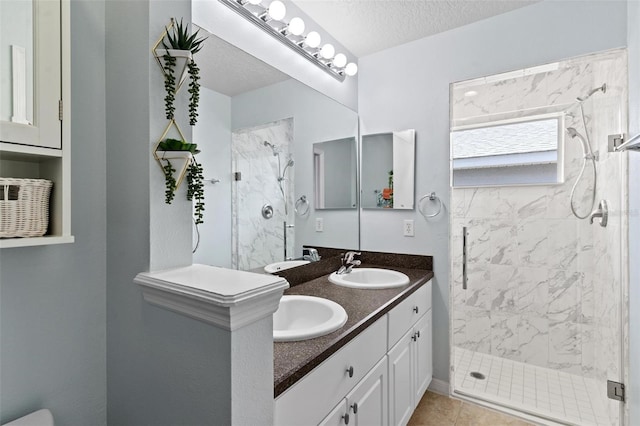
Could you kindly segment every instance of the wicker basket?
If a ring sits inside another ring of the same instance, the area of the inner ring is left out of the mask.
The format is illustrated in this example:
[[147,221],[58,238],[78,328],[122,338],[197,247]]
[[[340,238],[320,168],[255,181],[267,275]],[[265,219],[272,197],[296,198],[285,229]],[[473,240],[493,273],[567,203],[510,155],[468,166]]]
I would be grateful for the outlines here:
[[36,237],[43,236],[47,231],[49,215],[49,201],[52,185],[51,181],[40,179],[30,179],[0,178],[0,238],[27,237]]

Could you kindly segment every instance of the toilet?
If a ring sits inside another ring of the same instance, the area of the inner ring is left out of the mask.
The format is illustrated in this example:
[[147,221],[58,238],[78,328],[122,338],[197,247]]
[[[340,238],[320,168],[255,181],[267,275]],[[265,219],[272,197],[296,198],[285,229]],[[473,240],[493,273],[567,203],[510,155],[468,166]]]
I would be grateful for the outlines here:
[[5,424],[2,426],[54,426],[54,421],[53,417],[51,413],[48,409],[42,409],[15,420]]

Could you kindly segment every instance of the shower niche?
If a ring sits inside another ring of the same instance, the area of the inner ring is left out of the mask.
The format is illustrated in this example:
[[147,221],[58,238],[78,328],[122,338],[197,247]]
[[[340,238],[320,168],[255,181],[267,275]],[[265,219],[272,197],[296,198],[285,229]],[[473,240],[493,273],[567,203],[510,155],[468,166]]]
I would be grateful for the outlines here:
[[[453,393],[462,398],[485,401],[559,423],[587,425],[620,425],[624,416],[624,403],[607,398],[607,381],[626,383],[624,330],[619,319],[625,317],[628,283],[625,267],[628,263],[627,196],[628,186],[627,153],[607,153],[608,135],[627,132],[627,59],[623,48],[517,71],[451,84],[451,156],[450,267],[451,381]],[[606,200],[610,218],[606,228],[589,220],[601,200]],[[509,145],[518,149],[504,153]]]

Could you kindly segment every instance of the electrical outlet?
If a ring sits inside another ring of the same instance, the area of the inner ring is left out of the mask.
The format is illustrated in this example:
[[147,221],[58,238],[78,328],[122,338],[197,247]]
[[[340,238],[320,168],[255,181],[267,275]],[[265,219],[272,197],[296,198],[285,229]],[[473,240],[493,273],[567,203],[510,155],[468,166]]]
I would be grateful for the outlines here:
[[405,237],[414,237],[414,220],[404,220],[404,226],[403,228]]
[[318,232],[323,232],[323,218],[316,218],[315,221],[315,231]]

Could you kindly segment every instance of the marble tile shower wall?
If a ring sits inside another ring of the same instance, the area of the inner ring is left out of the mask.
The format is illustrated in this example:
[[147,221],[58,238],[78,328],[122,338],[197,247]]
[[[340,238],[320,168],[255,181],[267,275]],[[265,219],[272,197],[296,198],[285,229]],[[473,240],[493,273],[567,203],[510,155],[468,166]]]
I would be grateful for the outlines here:
[[[453,90],[453,125],[485,121],[551,111],[566,111],[564,127],[575,127],[582,135],[586,134],[575,98],[606,82],[608,86],[607,94],[597,93],[584,103],[588,133],[594,147],[599,152],[596,205],[600,199],[608,199],[611,208],[609,225],[605,228],[575,218],[570,211],[569,200],[571,188],[582,166],[582,152],[578,141],[566,138],[564,154],[564,183],[555,185],[461,188],[452,189],[451,254],[452,263],[453,337],[455,346],[571,373],[600,377],[617,377],[620,354],[620,305],[623,255],[621,237],[626,223],[623,212],[628,204],[622,189],[627,175],[626,155],[607,153],[607,135],[626,129],[626,51],[618,50],[565,61],[555,70],[483,84],[474,98],[463,97],[469,86]],[[468,290],[462,290],[462,226],[468,226]],[[589,178],[578,187],[575,204],[582,215],[590,210]]]
[[[293,151],[293,119],[286,119],[248,129],[237,131],[232,134],[232,159],[234,172],[241,172],[241,180],[232,184],[232,267],[242,270],[248,270],[284,259],[283,223],[287,218],[285,211],[285,201],[278,185],[278,160],[269,147],[262,142],[267,141],[275,145],[280,152],[281,169],[284,169],[289,156]],[[294,183],[290,178],[293,174],[293,169],[289,169],[284,184],[288,205],[293,205]],[[265,219],[261,213],[262,206],[269,203],[275,210],[272,219]],[[294,230],[290,229],[287,234],[289,247],[293,247]]]

